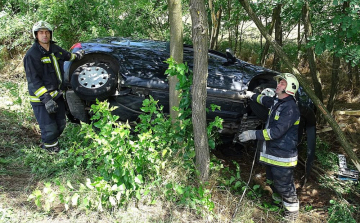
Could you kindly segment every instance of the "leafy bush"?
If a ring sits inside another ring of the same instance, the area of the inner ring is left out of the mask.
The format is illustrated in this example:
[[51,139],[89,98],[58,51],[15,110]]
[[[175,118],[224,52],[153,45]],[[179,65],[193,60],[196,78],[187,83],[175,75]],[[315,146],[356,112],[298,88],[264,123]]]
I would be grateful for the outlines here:
[[316,146],[315,153],[316,159],[325,170],[330,170],[337,171],[338,169],[338,158],[337,154],[333,153],[334,152],[329,152],[330,148],[329,144],[318,137],[316,139]]
[[[110,113],[116,108],[109,108],[109,102],[98,102],[91,107],[92,116],[90,125],[83,122],[78,134],[73,127],[71,132],[73,144],[67,144],[69,150],[60,152],[63,156],[57,164],[41,163],[35,163],[35,160],[44,159],[49,154],[37,153],[29,155],[26,163],[33,166],[33,171],[51,174],[59,174],[54,169],[73,169],[85,171],[92,174],[91,179],[87,176],[86,182],[79,182],[55,180],[54,184],[60,189],[56,191],[52,183],[46,183],[43,191],[35,190],[29,198],[34,201],[37,206],[49,211],[56,200],[64,204],[67,209],[71,206],[77,206],[89,209],[99,209],[126,206],[133,199],[140,200],[146,197],[152,200],[156,197],[161,197],[196,210],[200,212],[204,210],[211,211],[214,205],[211,199],[210,192],[205,186],[197,182],[197,171],[194,164],[195,152],[193,138],[191,118],[189,111],[191,95],[184,90],[181,105],[179,109],[184,116],[173,125],[170,120],[162,113],[162,109],[152,97],[144,100],[142,110],[144,114],[140,115],[140,123],[133,129],[126,123],[117,122],[119,117]],[[173,68],[179,71],[180,83],[179,88],[188,81],[188,66],[173,64]],[[221,120],[217,119],[209,125],[208,136],[215,136],[213,129],[221,128]],[[213,146],[215,146],[215,139],[210,137]],[[34,154],[39,154],[36,159]]]
[[331,200],[330,201],[331,206],[328,209],[329,212],[328,223],[334,223],[343,222],[352,223],[356,223],[356,220],[352,217],[352,213],[356,212],[355,211],[355,207],[349,204],[345,201],[341,201]]

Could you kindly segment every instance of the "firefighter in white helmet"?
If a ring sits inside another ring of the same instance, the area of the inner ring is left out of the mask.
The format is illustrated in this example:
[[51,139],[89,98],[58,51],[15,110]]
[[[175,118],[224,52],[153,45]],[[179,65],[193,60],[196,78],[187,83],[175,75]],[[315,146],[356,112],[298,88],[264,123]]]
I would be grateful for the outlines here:
[[31,48],[27,52],[23,60],[28,84],[28,88],[31,104],[36,118],[41,130],[42,148],[50,152],[59,152],[60,148],[58,142],[58,138],[64,130],[66,124],[65,107],[64,99],[62,93],[63,87],[62,82],[64,73],[63,68],[64,61],[70,61],[83,58],[84,51],[79,51],[74,54],[68,52],[56,45],[53,39],[53,30],[49,23],[44,21],[40,21],[35,23],[32,29],[32,34],[35,41]]
[[295,95],[299,87],[299,82],[293,74],[288,73],[284,73],[274,77],[277,83],[276,93],[277,97],[270,97],[248,91],[243,97],[248,98],[261,104],[270,109],[270,112],[264,130],[248,130],[239,135],[239,141],[244,142],[250,140],[257,140],[261,143],[260,150],[260,163],[266,164],[266,178],[272,182],[271,187],[273,191],[273,198],[281,200],[285,209],[284,218],[285,222],[295,222],[298,216],[299,210],[299,202],[297,197],[293,174],[294,168],[297,164],[298,155],[297,151],[298,137],[298,131],[300,119],[300,114],[298,106],[296,102]]

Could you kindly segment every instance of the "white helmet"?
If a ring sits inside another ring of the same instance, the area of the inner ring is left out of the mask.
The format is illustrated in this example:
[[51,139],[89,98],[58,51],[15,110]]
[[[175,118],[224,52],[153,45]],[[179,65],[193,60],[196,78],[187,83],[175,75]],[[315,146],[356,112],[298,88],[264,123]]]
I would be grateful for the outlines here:
[[296,93],[299,87],[299,83],[297,79],[293,74],[287,73],[282,73],[278,75],[273,78],[277,81],[278,84],[283,78],[287,83],[287,86],[285,90],[285,94],[286,93],[290,95],[295,96]]
[[44,21],[40,20],[41,21],[36,22],[33,27],[32,29],[32,33],[35,40],[36,39],[36,35],[37,31],[39,31],[41,29],[47,29],[50,33],[50,39],[52,39],[53,33],[53,32],[52,28],[50,24]]

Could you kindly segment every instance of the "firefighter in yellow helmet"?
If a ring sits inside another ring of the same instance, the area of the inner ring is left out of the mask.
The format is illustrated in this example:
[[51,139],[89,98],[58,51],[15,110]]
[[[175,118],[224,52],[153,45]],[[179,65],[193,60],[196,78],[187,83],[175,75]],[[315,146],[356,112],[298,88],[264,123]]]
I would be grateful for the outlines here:
[[28,88],[30,100],[34,113],[41,130],[42,148],[50,152],[59,152],[60,148],[58,142],[58,138],[64,130],[66,123],[65,108],[64,99],[62,93],[63,88],[62,83],[64,73],[63,68],[64,61],[71,61],[77,59],[81,59],[83,55],[83,51],[79,51],[74,54],[68,52],[55,44],[53,40],[53,30],[49,23],[44,21],[40,21],[35,23],[31,31],[35,41],[31,48],[28,50],[23,60],[28,84]]
[[300,112],[296,102],[295,95],[299,87],[299,82],[293,74],[288,73],[284,73],[273,77],[277,82],[277,87],[275,91],[277,96],[276,98],[262,95],[247,91],[243,98],[248,98],[261,104],[270,109],[267,121],[264,130],[248,130],[239,135],[239,141],[244,142],[250,140],[257,140],[261,143],[260,150],[260,163],[266,164],[266,175],[267,179],[273,182],[271,186],[273,193],[273,198],[281,200],[285,209],[284,218],[285,222],[295,222],[298,216],[299,210],[299,202],[297,197],[293,174],[294,168],[297,164],[298,155],[297,151],[298,137],[298,131],[300,119]]

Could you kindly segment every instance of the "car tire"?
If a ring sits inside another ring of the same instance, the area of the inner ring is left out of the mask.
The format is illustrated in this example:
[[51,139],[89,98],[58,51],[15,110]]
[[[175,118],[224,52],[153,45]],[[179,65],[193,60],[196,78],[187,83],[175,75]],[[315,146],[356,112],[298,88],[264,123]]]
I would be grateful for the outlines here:
[[75,70],[71,77],[71,84],[72,88],[78,96],[82,99],[87,101],[104,100],[115,93],[117,85],[117,77],[115,73],[106,63],[92,62],[88,62],[75,69]]
[[[255,101],[250,100],[249,105],[253,113],[260,119],[264,121],[266,121],[268,117],[269,109],[264,106],[260,104]],[[264,89],[268,88],[272,88],[277,87],[273,85],[275,84],[268,83],[264,83],[259,85],[252,90],[255,93],[261,93]]]
[[80,99],[76,93],[72,90],[68,90],[65,94],[67,110],[67,116],[69,120],[73,123],[80,123],[80,121],[87,123],[89,123],[89,116],[86,107],[83,100]]

